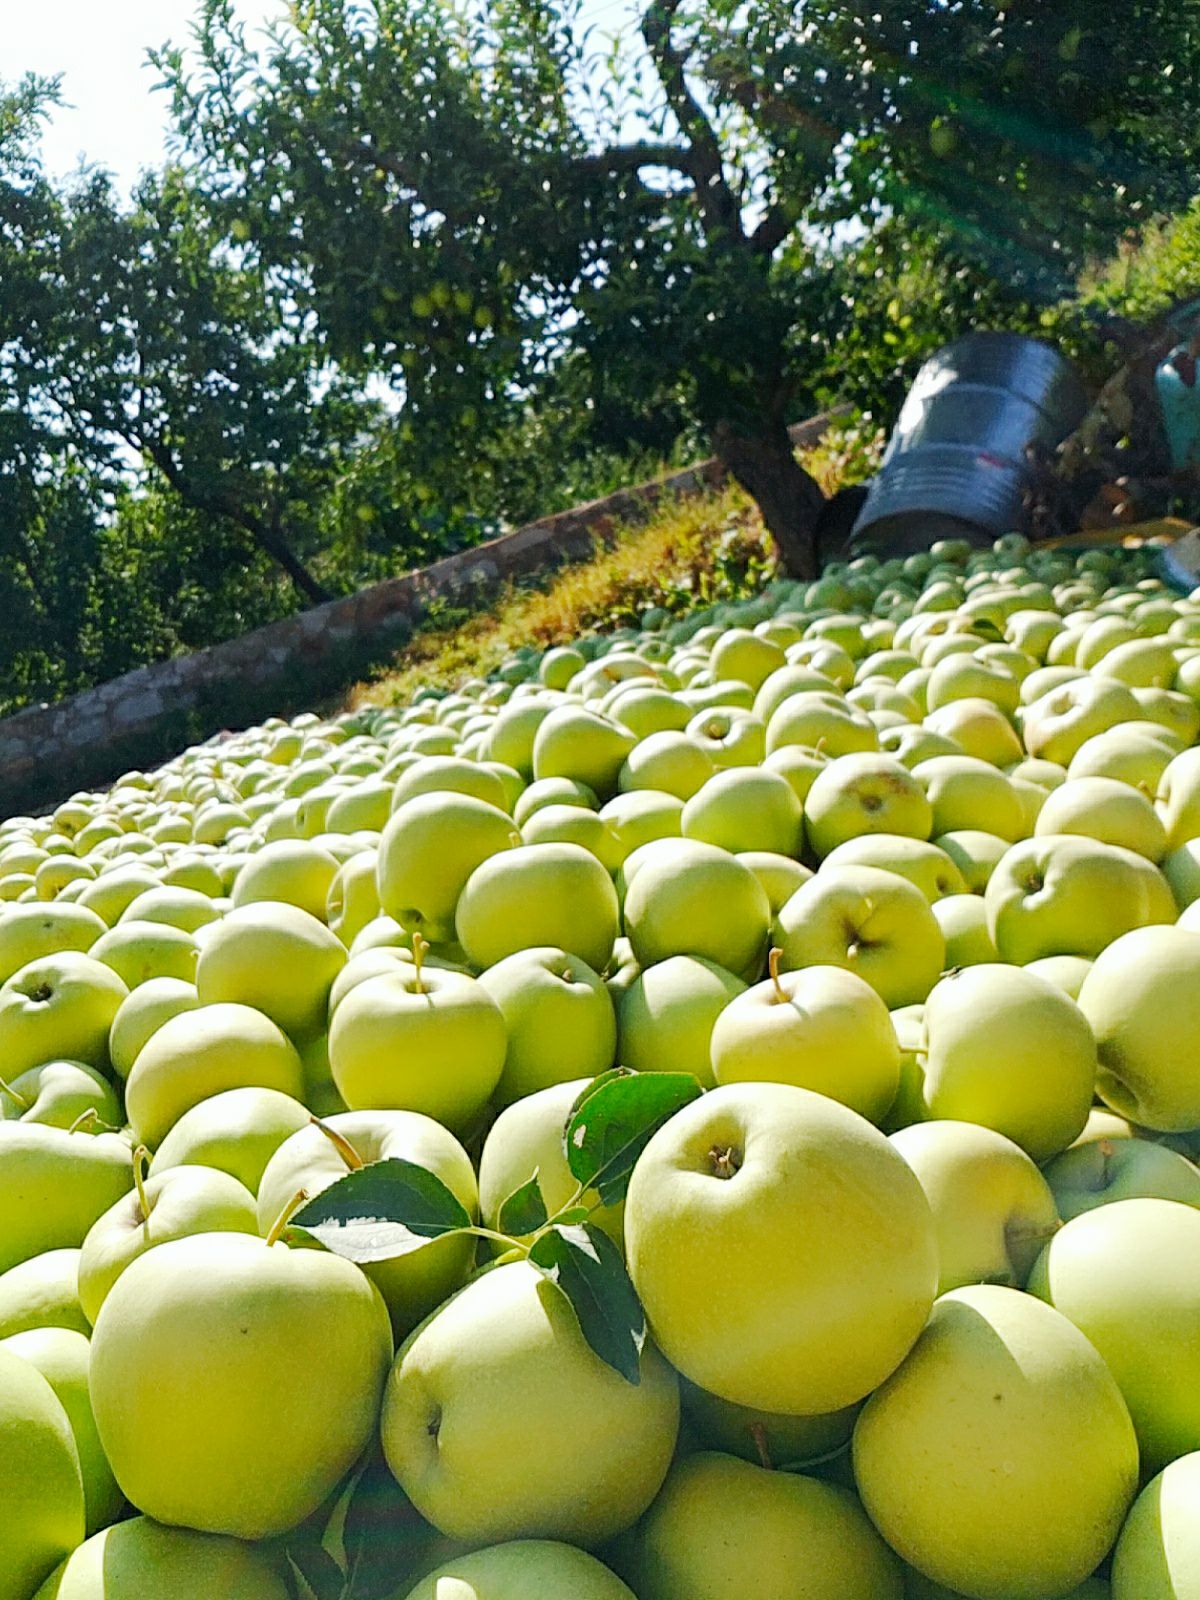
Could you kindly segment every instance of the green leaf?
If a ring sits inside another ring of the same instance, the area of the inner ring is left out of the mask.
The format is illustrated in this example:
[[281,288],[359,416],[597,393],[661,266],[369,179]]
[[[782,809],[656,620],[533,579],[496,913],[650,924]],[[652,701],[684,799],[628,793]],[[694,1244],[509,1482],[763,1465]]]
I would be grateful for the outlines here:
[[496,1229],[512,1238],[520,1238],[533,1233],[545,1225],[548,1218],[548,1213],[539,1183],[539,1174],[536,1169],[533,1176],[525,1183],[512,1192],[502,1203],[497,1212]]
[[346,1592],[346,1578],[334,1558],[315,1540],[306,1539],[287,1545],[286,1555],[298,1587],[301,1582],[304,1587],[299,1589],[301,1595],[310,1594],[314,1600],[344,1600]]
[[420,1516],[396,1481],[381,1452],[374,1453],[358,1479],[347,1508],[343,1537],[349,1573],[347,1588],[347,1600],[384,1600],[411,1585],[429,1566],[431,1557],[443,1541],[442,1535]]
[[360,1264],[381,1261],[408,1254],[429,1241],[471,1226],[471,1218],[456,1197],[433,1172],[402,1158],[388,1158],[349,1173],[304,1205],[291,1220],[297,1230],[314,1238],[331,1251]]
[[554,1226],[535,1242],[528,1259],[567,1296],[585,1339],[596,1355],[630,1383],[640,1384],[640,1358],[646,1336],[645,1316],[618,1249],[611,1239],[594,1225]]
[[690,1074],[638,1073],[617,1069],[594,1080],[575,1102],[564,1130],[564,1147],[571,1172],[581,1184],[597,1189],[603,1203],[610,1206],[623,1198],[634,1165],[652,1136],[672,1115],[703,1093],[699,1084]]

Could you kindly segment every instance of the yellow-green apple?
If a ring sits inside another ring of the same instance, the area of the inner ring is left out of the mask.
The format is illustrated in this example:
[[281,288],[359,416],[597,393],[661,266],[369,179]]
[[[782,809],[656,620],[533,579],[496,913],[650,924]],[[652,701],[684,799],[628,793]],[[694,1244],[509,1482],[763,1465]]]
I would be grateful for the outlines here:
[[816,777],[829,763],[831,758],[823,752],[797,744],[783,745],[767,756],[762,764],[763,768],[785,778],[793,790],[802,806]]
[[118,1135],[72,1132],[39,1124],[0,1122],[0,1215],[4,1220],[0,1233],[0,1272],[47,1251],[78,1248],[93,1222],[133,1185],[132,1158],[129,1144]]
[[924,719],[924,725],[930,732],[952,740],[966,756],[999,768],[1020,760],[1023,746],[1007,715],[988,699],[976,697],[954,700],[928,712]]
[[870,1121],[878,1122],[891,1106],[898,1090],[900,1051],[888,1009],[872,987],[855,974],[835,966],[814,966],[768,978],[732,999],[715,1020],[711,1038],[712,1074],[718,1084],[765,1082],[790,1084],[822,1094],[852,1109]]
[[868,981],[890,1009],[923,1001],[944,968],[945,941],[925,895],[914,884],[892,872],[866,866],[824,867],[789,900],[777,917],[775,937],[782,952],[781,969],[790,970],[813,965],[841,966]]
[[140,1169],[135,1170],[136,1189],[123,1196],[93,1224],[84,1241],[78,1263],[78,1290],[80,1303],[92,1328],[108,1293],[128,1266],[142,1254],[168,1241],[196,1234],[228,1231],[257,1234],[258,1222],[254,1197],[238,1180],[214,1168],[178,1165],[143,1181]]
[[793,893],[813,876],[812,870],[793,859],[766,851],[742,851],[737,853],[740,860],[753,871],[767,895],[772,915],[776,915]]
[[1176,752],[1165,739],[1126,726],[1120,726],[1085,741],[1072,757],[1068,770],[1070,779],[1085,777],[1106,777],[1125,783],[1152,799],[1156,796],[1163,774]]
[[777,670],[786,668],[787,658],[783,649],[776,643],[744,628],[731,628],[724,631],[714,645],[710,659],[711,670],[717,680],[735,679],[757,690]]
[[751,870],[735,856],[715,846],[692,840],[665,840],[646,846],[635,876],[628,882],[624,906],[625,930],[637,959],[644,968],[677,955],[699,956],[746,977],[757,977],[765,956],[771,909],[765,891]]
[[997,835],[976,829],[956,829],[937,836],[932,842],[951,859],[961,874],[967,892],[979,895],[983,894],[991,874],[1010,846],[1010,842]]
[[528,785],[514,807],[512,819],[517,829],[521,828],[538,809],[550,805],[574,805],[595,811],[599,810],[600,802],[594,791],[586,785],[568,777],[542,779]]
[[539,725],[548,715],[559,697],[515,699],[501,709],[485,741],[485,753],[491,760],[501,762],[517,770],[527,782],[533,777],[533,745]]
[[1028,1290],[1057,1308],[1084,1333],[1107,1363],[1129,1406],[1138,1435],[1144,1473],[1151,1474],[1182,1453],[1200,1449],[1200,1350],[1193,1335],[1200,1309],[1200,1212],[1191,1205],[1155,1197],[1118,1200],[1078,1215],[1049,1243],[1030,1275]]
[[819,857],[827,857],[838,845],[866,834],[890,834],[928,841],[933,813],[920,781],[900,762],[880,752],[847,754],[834,759],[815,779],[804,804],[804,818],[808,841]]
[[246,863],[235,877],[232,893],[233,904],[237,907],[259,902],[288,903],[319,919],[324,917],[329,890],[338,869],[338,861],[331,853],[307,839],[280,839],[265,843]]
[[166,923],[133,921],[126,917],[98,939],[89,952],[90,958],[106,965],[120,977],[130,991],[152,979],[166,977],[188,982],[194,981],[200,947],[192,934]]
[[1039,1162],[1068,1147],[1085,1124],[1093,1096],[1096,1072],[1096,1048],[1092,1033],[1077,1004],[1046,979],[1000,963],[985,963],[946,975],[930,993],[924,1011],[923,1101],[929,1116],[980,1124],[1008,1137]]
[[86,1531],[84,1493],[79,1456],[67,1414],[47,1379],[32,1363],[7,1349],[0,1351],[0,1435],[5,1443],[0,1455],[0,1581],[0,1600],[26,1600],[61,1560],[83,1540]]
[[[786,700],[797,694],[815,692],[828,694],[833,691],[834,686],[830,678],[809,666],[793,664],[783,666],[764,680],[756,693],[752,709],[755,715],[765,724]],[[897,681],[892,674],[887,674],[893,681]]]
[[637,971],[621,995],[617,1007],[618,1038],[617,1057],[620,1064],[638,1071],[687,1072],[709,1088],[713,1083],[710,1048],[713,1026],[725,1007],[747,987],[741,978],[717,964],[695,956],[675,956]]
[[618,776],[618,787],[623,794],[649,790],[668,794],[683,802],[691,799],[716,772],[716,765],[711,756],[696,739],[681,730],[665,729],[642,738],[629,753]]
[[93,1334],[90,1379],[93,1408],[102,1445],[125,1497],[155,1520],[253,1540],[286,1532],[313,1513],[330,1495],[372,1438],[392,1350],[391,1328],[379,1293],[356,1265],[328,1253],[227,1232],[170,1240],[127,1267],[104,1302]]
[[152,1596],[169,1596],[179,1600],[286,1600],[289,1590],[270,1554],[236,1539],[161,1525],[146,1517],[136,1517],[99,1531],[76,1549],[39,1588],[32,1600],[148,1600]]
[[791,695],[778,706],[767,722],[766,749],[768,756],[783,746],[795,745],[822,750],[830,759],[850,753],[876,751],[879,747],[879,736],[869,717],[833,692],[810,691]]
[[[532,1094],[504,1109],[488,1133],[479,1163],[479,1206],[484,1225],[497,1228],[501,1203],[536,1174],[548,1214],[552,1216],[568,1205],[578,1193],[578,1182],[571,1173],[564,1148],[564,1133],[573,1105],[590,1080],[583,1079],[555,1085]],[[601,1206],[596,1191],[588,1189],[579,1203],[594,1207],[589,1220],[604,1230],[619,1246],[623,1244],[623,1203]]]
[[90,1334],[90,1324],[80,1304],[78,1285],[79,1249],[68,1248],[47,1251],[19,1263],[0,1274],[0,1339],[36,1328],[60,1328]]
[[1166,847],[1166,832],[1150,800],[1136,789],[1118,779],[1103,777],[1084,777],[1070,780],[1048,797],[1038,816],[1035,828],[1036,835],[1059,834],[1078,834],[1132,850],[1156,863],[1162,858]]
[[980,698],[1008,713],[1014,712],[1019,702],[1020,684],[1013,674],[997,664],[982,659],[976,654],[957,653],[946,657],[933,667],[927,690],[929,711],[965,699]]
[[576,844],[588,850],[611,873],[617,870],[625,854],[614,832],[597,813],[577,806],[547,806],[539,809],[529,818],[521,832],[522,841],[527,844],[567,842]]
[[1140,707],[1140,716],[1144,721],[1161,728],[1177,743],[1177,748],[1181,750],[1193,744],[1200,731],[1200,707],[1188,695],[1157,687],[1135,687],[1132,692]]
[[102,872],[94,881],[85,885],[78,903],[94,911],[110,927],[114,926],[132,901],[140,894],[159,885],[158,876],[148,867],[133,865],[113,868]]
[[1183,910],[1200,898],[1200,837],[1185,842],[1167,855],[1160,864],[1161,870],[1172,890],[1178,907]]
[[848,1490],[794,1473],[772,1471],[725,1454],[705,1451],[682,1458],[674,1465],[656,1501],[631,1538],[630,1574],[641,1600],[722,1600],[729,1592],[729,1575],[736,1571],[738,1584],[761,1600],[789,1600],[801,1593],[813,1600],[901,1600],[905,1591],[900,1563],[872,1527],[855,1496]]
[[1097,959],[1080,989],[1079,1005],[1095,1034],[1099,1061],[1096,1090],[1108,1106],[1128,1119],[1158,1131],[1181,1132],[1200,1125],[1200,1087],[1195,1070],[1195,1040],[1200,1021],[1200,935],[1181,926],[1139,929],[1115,941]]
[[1043,957],[1027,964],[1025,970],[1045,978],[1059,988],[1072,999],[1077,1001],[1084,981],[1094,964],[1085,957],[1069,955]]
[[462,1555],[437,1568],[395,1600],[534,1600],[623,1600],[636,1600],[629,1589],[606,1565],[576,1546],[555,1541],[517,1539]]
[[1052,1191],[1033,1160],[1013,1141],[987,1127],[951,1119],[913,1124],[892,1134],[890,1140],[914,1171],[930,1203],[937,1232],[940,1263],[938,1293],[983,1281],[1022,1288],[1034,1261],[1061,1223]]
[[758,766],[765,756],[765,727],[750,710],[723,701],[698,713],[686,726],[685,732],[696,740],[718,768]]
[[[389,779],[371,777],[344,790],[331,802],[325,816],[325,831],[332,834],[352,835],[359,832],[381,832],[392,812],[395,784]],[[272,895],[267,898],[280,898]]]
[[330,886],[325,907],[324,918],[331,930],[348,948],[362,928],[381,913],[378,885],[378,850],[368,848],[358,852],[340,866]]
[[783,776],[763,769],[737,767],[716,773],[686,802],[681,819],[682,835],[737,853],[756,849],[794,858],[801,854],[804,842],[804,813],[793,789]]
[[559,947],[583,959],[596,972],[605,970],[618,932],[619,906],[611,876],[589,851],[571,843],[547,843],[517,847],[484,861],[469,877],[459,899],[455,916],[456,936],[474,965],[482,970],[519,950],[545,946]]
[[1190,1452],[1173,1461],[1142,1490],[1124,1525],[1113,1556],[1112,1573],[1112,1600],[1187,1600],[1200,1590],[1200,1452]]
[[1069,954],[1094,959],[1112,942],[1131,930],[1175,920],[1174,902],[1165,880],[1153,865],[1135,852],[1077,835],[1049,835],[1015,843],[996,868],[985,891],[990,931],[1003,960],[1022,965],[1047,956]]
[[1113,1543],[1137,1488],[1138,1441],[1117,1384],[1096,1351],[1066,1318],[1011,1288],[979,1284],[942,1295],[908,1358],[869,1399],[856,1424],[853,1450],[855,1478],[867,1513],[893,1550],[921,1573],[952,1590],[984,1600],[1036,1600],[1065,1593],[1092,1573]]
[[257,1008],[293,1040],[302,1041],[323,1030],[326,1023],[330,987],[347,959],[346,946],[320,921],[301,909],[284,902],[256,902],[231,911],[205,941],[196,970],[196,989],[203,1005],[238,1004]]
[[507,1031],[507,1045],[503,1071],[495,1091],[497,1103],[504,1106],[546,1087],[571,1079],[595,1077],[613,1066],[618,1038],[613,1003],[601,978],[578,957],[553,947],[537,947],[514,953],[486,971],[479,981],[500,1008]]
[[[904,1358],[928,1315],[938,1275],[933,1219],[918,1180],[886,1139],[863,1118],[819,1094],[789,1085],[754,1083],[718,1087],[677,1113],[653,1136],[634,1169],[626,1200],[625,1233],[630,1271],[654,1335],[667,1357],[688,1379],[724,1399],[776,1412],[809,1414],[833,1411],[863,1398]],[[720,1296],[710,1294],[714,1280],[725,1286]]]
[[70,1129],[80,1118],[94,1112],[96,1122],[114,1129],[120,1125],[121,1114],[117,1098],[108,1080],[94,1068],[72,1061],[54,1061],[26,1070],[7,1084],[0,1078],[0,1119],[40,1123]]
[[502,809],[471,796],[432,793],[412,800],[394,812],[380,839],[377,870],[378,895],[383,910],[407,928],[437,943],[453,936],[455,910],[464,885],[476,868],[489,858],[512,848],[519,838],[512,818]]
[[5,982],[19,970],[31,962],[69,950],[85,953],[105,931],[107,924],[94,912],[80,905],[64,903],[11,905],[0,916],[0,983]]
[[956,741],[920,725],[905,725],[883,730],[880,735],[880,747],[901,761],[910,771],[923,761],[946,755],[961,755],[965,753]]
[[260,1011],[241,1003],[206,1004],[177,1014],[157,1029],[139,1052],[126,1085],[126,1112],[137,1140],[155,1150],[178,1120],[192,1107],[221,1091],[241,1087],[271,1088],[300,1099],[303,1089],[301,1064],[295,1048],[279,1027]]
[[668,690],[649,683],[626,683],[619,685],[602,703],[601,709],[618,720],[642,741],[658,731],[680,731],[690,719],[690,710]]
[[[284,1141],[267,1164],[257,1193],[258,1230],[266,1237],[287,1205],[302,1188],[313,1197],[356,1167],[387,1159],[406,1159],[434,1173],[451,1191],[473,1219],[478,1211],[478,1193],[469,1157],[451,1133],[430,1118],[415,1112],[382,1110],[339,1113],[301,1129]],[[406,1255],[367,1265],[364,1269],[384,1297],[397,1337],[403,1336],[462,1283],[475,1257],[471,1236],[458,1234],[430,1241]]]
[[849,839],[839,845],[826,856],[824,865],[829,868],[852,866],[868,866],[895,873],[906,878],[921,890],[931,904],[944,897],[967,893],[967,885],[957,865],[941,848],[924,840],[886,833],[876,833]]
[[400,963],[392,973],[371,978],[353,988],[341,1001],[333,1016],[329,1037],[329,1063],[338,1093],[351,1110],[402,1110],[422,1113],[459,1132],[479,1115],[498,1085],[508,1049],[504,1015],[490,993],[476,979],[457,972]]
[[270,1088],[246,1087],[217,1092],[182,1114],[155,1152],[149,1168],[151,1178],[183,1166],[210,1168],[234,1177],[252,1194],[257,1194],[264,1169],[277,1148],[292,1134],[309,1125],[312,1116],[306,1106],[290,1095]]
[[853,1405],[828,1414],[796,1415],[768,1412],[741,1406],[715,1396],[684,1379],[680,1381],[684,1426],[699,1448],[721,1452],[756,1464],[791,1470],[801,1465],[816,1465],[823,1459],[843,1451],[848,1446],[859,1407]]
[[[359,984],[373,977],[392,974],[399,967],[409,970],[414,966],[413,951],[406,945],[387,944],[361,950],[350,957],[331,987],[329,1005],[331,1020],[342,1000]],[[427,950],[423,955],[424,964],[433,967],[442,967],[448,964]]]
[[602,807],[599,814],[616,836],[623,859],[641,845],[656,839],[680,835],[683,803],[675,796],[660,790],[646,789],[619,794]]
[[392,805],[394,810],[420,795],[453,793],[468,795],[503,810],[507,799],[505,788],[497,774],[478,763],[447,754],[429,753],[401,773],[394,786]]
[[1024,805],[1012,779],[993,765],[967,755],[935,756],[913,767],[913,776],[922,785],[932,809],[932,837],[954,832],[986,832],[1014,842],[1027,833]]
[[1121,723],[1138,720],[1142,712],[1131,689],[1115,681],[1089,675],[1060,685],[1027,706],[1021,723],[1027,754],[1068,766],[1084,741]]
[[1200,1170],[1182,1154],[1146,1139],[1127,1137],[1091,1139],[1073,1146],[1045,1166],[1045,1177],[1054,1192],[1060,1215],[1065,1221],[1102,1205],[1133,1198],[1157,1198],[1200,1207]]
[[999,955],[992,941],[988,928],[986,908],[981,896],[961,892],[933,902],[932,910],[945,942],[945,966],[947,970],[999,960]]
[[1174,852],[1190,840],[1200,836],[1200,748],[1191,748],[1175,756],[1163,772],[1155,798],[1159,814],[1167,833],[1167,849]]
[[584,783],[602,799],[610,798],[616,791],[618,776],[624,762],[636,743],[636,736],[620,723],[582,705],[564,704],[553,709],[539,725],[533,741],[532,763],[534,779],[565,777]]
[[67,951],[37,959],[21,968],[0,987],[0,1057],[7,1082],[33,1068],[55,1060],[72,1059],[103,1070],[109,1066],[108,1034],[118,1008],[129,992],[125,984],[112,969],[80,952]]
[[383,1447],[390,1468],[416,1509],[444,1534],[470,1541],[545,1537],[593,1547],[627,1529],[650,1504],[664,1479],[677,1439],[679,1400],[675,1374],[650,1342],[642,1348],[639,1383],[630,1383],[599,1358],[586,1342],[567,1297],[529,1262],[515,1260],[484,1273],[435,1312],[401,1347],[387,1385],[381,1424]]
[[121,921],[155,922],[178,928],[186,932],[192,932],[218,919],[222,913],[212,897],[193,889],[165,885],[139,895],[125,911]]
[[90,1342],[83,1332],[56,1327],[38,1327],[6,1338],[0,1347],[32,1364],[47,1380],[67,1415],[79,1458],[84,1494],[87,1534],[91,1534],[117,1520],[124,1502],[100,1443],[91,1406],[89,1388]]
[[127,1078],[141,1050],[150,1037],[166,1022],[183,1012],[199,1008],[200,1000],[194,984],[171,978],[160,978],[142,984],[122,1001],[112,1021],[109,1042],[112,1068],[121,1079]]

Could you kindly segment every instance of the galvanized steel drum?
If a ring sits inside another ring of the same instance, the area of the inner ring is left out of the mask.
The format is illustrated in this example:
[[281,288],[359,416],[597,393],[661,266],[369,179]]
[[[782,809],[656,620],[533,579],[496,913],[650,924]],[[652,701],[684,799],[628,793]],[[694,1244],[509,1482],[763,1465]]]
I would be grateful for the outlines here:
[[853,529],[853,547],[902,554],[924,549],[940,537],[965,537],[980,545],[1024,525],[1026,496],[1033,479],[1032,462],[1040,454],[1047,457],[1087,413],[1087,396],[1073,367],[1055,348],[1041,341],[1013,333],[972,333],[942,348],[922,366],[904,403],[878,473]]

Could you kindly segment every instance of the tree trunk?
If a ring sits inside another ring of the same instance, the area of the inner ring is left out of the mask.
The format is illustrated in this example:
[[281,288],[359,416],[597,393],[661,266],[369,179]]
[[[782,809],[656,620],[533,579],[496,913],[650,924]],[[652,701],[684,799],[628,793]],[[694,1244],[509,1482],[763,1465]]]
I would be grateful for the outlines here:
[[825,501],[819,486],[798,461],[785,426],[771,427],[768,432],[750,437],[737,431],[727,422],[719,422],[712,431],[715,453],[734,479],[756,502],[766,527],[775,544],[783,568],[790,577],[812,580],[818,575],[817,520]]

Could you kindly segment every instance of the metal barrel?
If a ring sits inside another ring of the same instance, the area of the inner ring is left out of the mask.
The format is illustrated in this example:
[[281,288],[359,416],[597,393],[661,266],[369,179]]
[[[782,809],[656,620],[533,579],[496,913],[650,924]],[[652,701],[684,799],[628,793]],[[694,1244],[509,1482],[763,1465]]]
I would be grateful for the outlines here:
[[937,537],[960,536],[980,545],[1023,525],[1026,496],[1032,480],[1031,455],[1047,454],[1078,425],[1087,411],[1087,395],[1072,365],[1052,345],[1022,335],[978,331],[944,346],[923,364],[905,400],[878,473],[853,529],[853,546],[903,553],[926,548]]

